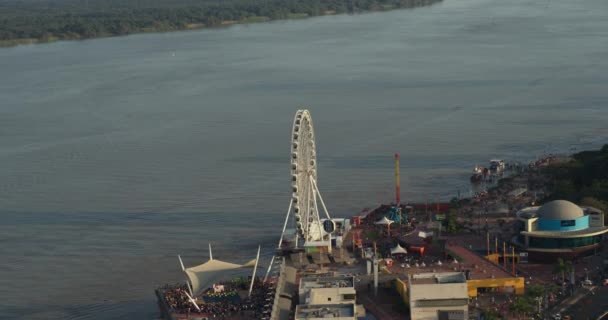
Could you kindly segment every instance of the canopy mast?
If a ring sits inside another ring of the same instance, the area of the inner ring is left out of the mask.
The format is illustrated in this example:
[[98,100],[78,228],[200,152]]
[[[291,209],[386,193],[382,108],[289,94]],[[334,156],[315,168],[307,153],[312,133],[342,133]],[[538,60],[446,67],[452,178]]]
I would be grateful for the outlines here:
[[250,298],[252,291],[254,282],[258,264],[260,255],[261,246],[259,246],[258,249],[256,260],[253,272],[248,295]]

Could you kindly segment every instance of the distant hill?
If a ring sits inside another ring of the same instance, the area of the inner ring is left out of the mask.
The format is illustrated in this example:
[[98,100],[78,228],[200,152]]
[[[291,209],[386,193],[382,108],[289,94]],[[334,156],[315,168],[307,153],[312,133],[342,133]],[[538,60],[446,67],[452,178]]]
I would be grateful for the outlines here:
[[302,18],[312,16],[370,11],[379,11],[430,5],[443,0],[251,0],[0,0],[0,45],[13,45],[25,43],[124,35],[133,33],[180,30],[219,26],[240,23],[258,22],[281,19]]

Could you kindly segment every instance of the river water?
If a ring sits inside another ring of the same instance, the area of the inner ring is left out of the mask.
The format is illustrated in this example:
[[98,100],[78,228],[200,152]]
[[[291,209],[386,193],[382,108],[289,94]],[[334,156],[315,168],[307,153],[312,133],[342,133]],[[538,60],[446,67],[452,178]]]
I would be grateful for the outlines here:
[[158,317],[152,290],[159,284],[182,281],[176,254],[181,253],[189,266],[207,259],[206,245],[211,241],[217,258],[242,261],[252,257],[258,244],[265,246],[265,259],[277,239],[290,196],[289,143],[292,117],[300,105],[310,109],[315,123],[319,170],[318,185],[329,208],[335,216],[348,216],[393,198],[393,152],[401,153],[402,199],[422,201],[448,198],[469,192],[468,177],[473,166],[495,157],[526,162],[548,152],[566,152],[596,147],[608,141],[608,2],[604,0],[447,0],[432,7],[351,16],[346,15],[238,26],[225,29],[144,35],[16,47],[0,51],[0,319],[153,319]]

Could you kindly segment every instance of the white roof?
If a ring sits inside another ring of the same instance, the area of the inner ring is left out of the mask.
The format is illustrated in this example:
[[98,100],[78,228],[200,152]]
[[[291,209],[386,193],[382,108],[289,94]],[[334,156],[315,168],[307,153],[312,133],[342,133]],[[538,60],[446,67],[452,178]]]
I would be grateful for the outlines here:
[[383,217],[383,218],[376,222],[375,223],[375,224],[382,225],[389,225],[395,222],[385,217]]
[[399,245],[398,243],[396,247],[391,249],[391,254],[407,254],[407,250],[404,248]]
[[573,203],[565,200],[555,200],[545,204],[538,209],[537,214],[543,219],[566,220],[576,219],[584,216],[584,212],[580,207]]
[[431,237],[434,235],[433,231],[426,232],[424,231],[419,231],[418,235],[420,238],[424,238]]
[[184,269],[185,272],[192,286],[192,292],[194,296],[198,295],[205,289],[218,282],[235,276],[240,273],[242,268],[253,268],[255,264],[255,259],[243,264],[237,264],[216,260],[210,260],[202,264],[192,267]]

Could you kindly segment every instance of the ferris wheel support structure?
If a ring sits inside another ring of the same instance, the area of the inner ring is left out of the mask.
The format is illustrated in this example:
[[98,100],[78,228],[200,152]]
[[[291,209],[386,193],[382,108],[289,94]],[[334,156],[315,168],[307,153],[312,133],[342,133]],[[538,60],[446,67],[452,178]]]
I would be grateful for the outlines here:
[[331,251],[331,234],[324,230],[318,205],[319,201],[326,217],[331,221],[331,217],[319,190],[317,182],[316,147],[312,119],[308,110],[298,110],[294,118],[291,140],[292,144],[291,153],[291,177],[292,195],[279,242],[279,249],[283,243],[285,232],[290,216],[292,216],[296,227],[295,241],[296,248],[301,237],[305,244],[327,246]]

